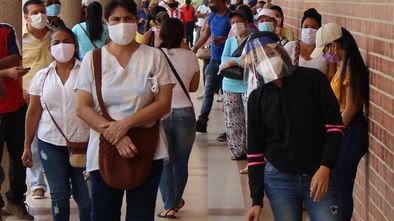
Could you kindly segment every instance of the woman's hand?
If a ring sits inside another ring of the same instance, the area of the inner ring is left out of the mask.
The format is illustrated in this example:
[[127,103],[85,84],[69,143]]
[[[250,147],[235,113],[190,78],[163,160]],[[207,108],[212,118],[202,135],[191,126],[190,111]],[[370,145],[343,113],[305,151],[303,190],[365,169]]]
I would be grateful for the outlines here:
[[124,137],[130,128],[130,126],[125,120],[121,120],[119,121],[115,121],[109,122],[100,126],[102,129],[106,129],[105,130],[103,134],[106,139],[114,145],[117,145],[120,140]]
[[22,162],[25,167],[30,168],[33,166],[32,157],[32,153],[30,148],[24,148],[24,151],[22,157]]
[[315,202],[319,202],[325,195],[327,193],[328,189],[330,174],[330,168],[329,168],[325,166],[320,166],[319,170],[316,172],[312,179],[312,181],[310,187],[310,195],[311,199],[313,197]]
[[238,65],[236,61],[234,60],[230,61],[229,61],[222,63],[219,67],[219,73],[222,69],[223,70],[230,67],[236,66]]
[[262,207],[260,206],[253,206],[248,212],[245,218],[245,221],[260,221],[260,215]]
[[117,150],[121,157],[125,158],[130,159],[134,157],[138,154],[138,151],[136,147],[132,141],[129,136],[124,136],[118,143],[116,146]]

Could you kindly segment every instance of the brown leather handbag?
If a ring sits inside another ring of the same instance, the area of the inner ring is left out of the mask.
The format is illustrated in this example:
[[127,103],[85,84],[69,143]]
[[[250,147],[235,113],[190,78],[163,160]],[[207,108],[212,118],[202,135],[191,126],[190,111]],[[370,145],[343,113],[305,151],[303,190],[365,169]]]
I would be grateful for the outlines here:
[[[112,188],[121,189],[132,189],[139,186],[144,183],[150,172],[153,160],[157,147],[159,136],[159,127],[160,123],[158,120],[153,126],[148,128],[142,127],[130,129],[127,134],[131,139],[139,152],[135,157],[129,159],[121,157],[118,152],[116,146],[112,145],[103,135],[100,135],[99,154],[99,166],[101,175],[105,183]],[[114,121],[108,113],[103,100],[101,88],[102,86],[101,49],[94,49],[93,56],[94,70],[96,91],[97,97],[103,117],[110,121]]]

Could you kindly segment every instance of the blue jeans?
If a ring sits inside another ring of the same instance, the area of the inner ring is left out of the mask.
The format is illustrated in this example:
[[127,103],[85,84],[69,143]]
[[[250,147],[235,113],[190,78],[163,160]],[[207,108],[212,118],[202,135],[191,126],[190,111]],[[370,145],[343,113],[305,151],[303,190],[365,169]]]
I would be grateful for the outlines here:
[[[152,164],[150,174],[142,185],[133,189],[126,190],[126,200],[127,204],[126,211],[126,221],[154,221],[154,215],[160,177],[162,172],[163,160],[155,160]],[[99,169],[90,173],[92,196],[92,221],[120,221],[121,217],[121,209],[125,190],[111,188],[103,181]]]
[[206,126],[207,123],[209,119],[209,114],[210,114],[213,103],[215,90],[218,88],[220,78],[218,75],[220,61],[213,60],[212,59],[206,68],[205,75],[205,87],[204,96],[201,109],[201,112],[198,120],[199,120],[202,125]]
[[340,212],[335,185],[331,178],[327,194],[322,198],[320,202],[316,203],[313,200],[310,196],[310,184],[312,179],[312,175],[302,174],[292,174],[280,171],[267,161],[264,174],[264,185],[265,191],[270,203],[274,215],[275,221],[302,221],[302,203],[304,203],[311,221],[340,221]]
[[57,146],[38,140],[38,145],[39,155],[47,178],[50,189],[51,200],[52,208],[51,208],[54,221],[70,221],[70,195],[72,195],[78,206],[79,214],[80,221],[90,221],[91,206],[90,199],[86,182],[85,183],[83,172],[85,168],[76,168],[71,166],[69,162],[69,155],[67,147],[63,146]]
[[26,172],[30,182],[30,188],[32,192],[37,189],[42,189],[47,192],[47,187],[45,182],[45,178],[43,168],[43,166],[40,160],[38,146],[38,140],[37,136],[34,136],[31,146],[32,156],[33,167],[29,168],[28,167]]
[[194,109],[192,107],[186,108],[172,109],[172,113],[169,118],[168,118],[163,121],[163,125],[167,138],[169,150],[169,161],[164,163],[163,171],[160,184],[160,188],[163,199],[165,210],[175,208],[182,198],[183,193],[188,179],[188,163],[195,137],[196,130]]
[[356,114],[348,126],[343,139],[336,167],[334,169],[334,174],[338,191],[340,202],[341,207],[343,212],[343,221],[350,221],[353,213],[353,188],[357,171],[357,168],[360,160],[366,153],[368,149],[368,126],[364,116],[361,112]]

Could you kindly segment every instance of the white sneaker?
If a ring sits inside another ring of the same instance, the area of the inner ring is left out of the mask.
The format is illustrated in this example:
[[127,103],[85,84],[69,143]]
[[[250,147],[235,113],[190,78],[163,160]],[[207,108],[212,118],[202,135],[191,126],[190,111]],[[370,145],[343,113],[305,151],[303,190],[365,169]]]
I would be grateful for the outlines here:
[[224,97],[225,96],[221,95],[217,98],[217,102],[223,102],[224,101]]

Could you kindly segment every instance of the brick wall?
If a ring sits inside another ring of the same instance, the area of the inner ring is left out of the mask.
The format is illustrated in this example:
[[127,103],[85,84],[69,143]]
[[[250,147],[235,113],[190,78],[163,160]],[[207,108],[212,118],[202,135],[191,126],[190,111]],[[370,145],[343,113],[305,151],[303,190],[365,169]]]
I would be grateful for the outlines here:
[[370,71],[369,134],[369,151],[359,164],[354,193],[355,207],[353,220],[388,221],[394,219],[394,0],[278,0],[272,2],[282,7],[285,15],[285,25],[293,29],[298,37],[300,32],[300,21],[304,10],[314,7],[323,15],[323,23],[333,22],[347,28],[354,36]]

